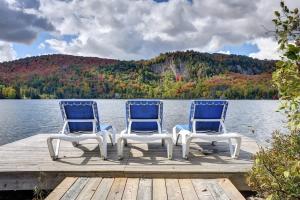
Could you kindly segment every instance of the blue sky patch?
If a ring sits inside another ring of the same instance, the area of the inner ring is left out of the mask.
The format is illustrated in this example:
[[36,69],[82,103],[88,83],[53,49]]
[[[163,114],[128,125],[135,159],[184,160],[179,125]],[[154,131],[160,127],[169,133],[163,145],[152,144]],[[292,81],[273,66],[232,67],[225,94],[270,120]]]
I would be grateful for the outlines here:
[[21,58],[30,56],[34,56],[42,54],[52,54],[56,52],[54,51],[49,48],[48,49],[48,45],[45,45],[45,48],[40,48],[40,44],[45,42],[45,40],[53,38],[54,37],[51,37],[49,33],[45,32],[43,32],[38,35],[38,36],[34,41],[32,44],[25,44],[17,43],[13,43],[13,47],[14,49],[17,53],[17,58]]
[[227,45],[222,49],[220,50],[225,52],[228,51],[230,52],[230,54],[243,55],[249,56],[249,54],[259,52],[259,50],[257,46],[258,45],[247,43],[243,43],[245,44],[235,45]]
[[[54,50],[48,47],[50,46],[45,43],[45,40],[56,38],[47,33],[48,32],[43,32],[38,35],[37,40],[36,38],[32,44],[13,43],[13,47],[14,49],[17,53],[17,58],[21,58],[31,56],[41,55],[48,54],[52,54],[59,53]],[[61,37],[60,37],[56,39],[67,41],[65,42],[70,42],[78,36],[75,35],[64,35]],[[44,43],[43,44],[43,45],[40,44]]]

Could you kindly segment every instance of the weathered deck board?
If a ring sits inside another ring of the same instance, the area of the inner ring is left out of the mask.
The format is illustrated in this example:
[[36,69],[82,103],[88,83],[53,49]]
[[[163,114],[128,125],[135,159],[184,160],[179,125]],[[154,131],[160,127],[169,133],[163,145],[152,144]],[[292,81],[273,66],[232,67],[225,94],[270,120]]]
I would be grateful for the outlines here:
[[[93,184],[93,188],[97,187],[97,190],[86,190],[73,184],[70,188],[67,181],[63,181],[47,198],[47,200],[60,200],[65,198],[63,197],[52,194],[59,194],[62,188],[69,188],[66,194],[74,194],[70,199],[71,199],[79,193],[79,195],[77,199],[81,199],[79,197],[86,197],[83,199],[90,200],[93,196],[93,199],[118,199],[125,200],[129,199],[148,200],[153,200],[161,199],[162,195],[164,200],[181,199],[190,200],[200,200],[205,199],[222,200],[229,199],[240,200],[244,200],[244,198],[228,179],[155,179],[120,178],[114,178],[103,185],[103,181],[98,181],[102,178],[88,178],[83,177],[77,179],[76,183],[79,184],[85,188],[89,187]],[[209,188],[216,188],[205,194],[197,195],[197,191],[203,191],[203,184]],[[107,197],[107,192],[103,191],[110,191]],[[197,183],[194,185],[191,183],[193,182]],[[129,190],[132,186],[133,190]],[[102,192],[106,193],[102,196]],[[75,190],[76,187],[79,190]]]
[[81,192],[84,187],[88,181],[88,178],[86,177],[82,177],[84,178],[78,178],[75,182],[64,195],[61,199],[62,200],[75,200],[77,197]]
[[127,179],[126,186],[124,190],[123,196],[122,199],[125,200],[135,200],[137,199],[137,195],[139,183],[139,179],[137,178],[129,178],[131,179]]
[[173,200],[183,200],[183,199],[180,187],[178,180],[179,179],[166,179],[166,183],[167,193],[168,199]]
[[[59,158],[56,162],[51,160],[48,151],[46,141],[48,134],[40,134],[8,144],[0,146],[0,190],[12,190],[31,189],[37,185],[47,189],[52,189],[67,176],[99,176],[103,177],[170,178],[229,178],[238,189],[243,190],[248,189],[244,182],[244,175],[252,167],[252,155],[258,150],[258,146],[254,140],[243,136],[240,157],[237,159],[230,159],[227,142],[220,142],[215,146],[210,145],[210,143],[204,141],[198,140],[191,145],[191,149],[190,160],[181,159],[181,146],[174,146],[174,156],[173,160],[168,160],[167,157],[166,147],[162,147],[160,142],[147,144],[135,143],[129,142],[129,146],[124,148],[124,159],[119,161],[117,155],[117,150],[116,146],[108,145],[108,160],[104,161],[99,156],[99,148],[96,141],[90,140],[82,142],[77,148],[73,147],[71,143],[62,141]],[[210,149],[213,153],[205,155],[199,150],[200,146],[205,149]]]
[[77,200],[90,200],[92,197],[94,193],[97,189],[102,179],[103,178],[97,177],[98,178],[93,177],[91,178],[89,178],[89,179],[85,186],[82,190],[81,192],[76,199]]
[[123,195],[123,192],[125,188],[126,182],[127,179],[125,178],[115,178],[114,182],[111,188],[107,198],[109,200],[121,200]]
[[93,195],[92,200],[106,199],[110,191],[110,189],[114,181],[114,179],[112,178],[104,178],[99,185],[97,189]]
[[206,182],[200,179],[194,179],[192,180],[191,180],[193,184],[193,185],[199,199],[200,198],[202,200],[214,200],[214,199],[211,193],[208,189]]
[[69,177],[65,178],[56,188],[55,191],[51,192],[52,193],[48,195],[46,199],[47,200],[61,199],[64,195],[75,182],[77,179],[77,177]]
[[184,200],[193,200],[198,198],[196,192],[192,183],[190,179],[179,179],[180,188],[181,188],[182,195],[184,198]]
[[137,199],[142,200],[151,200],[152,198],[152,179],[147,179],[141,178],[139,184],[137,196]]
[[159,178],[161,179],[153,179],[153,199],[159,200],[163,200],[167,199],[167,193],[165,185],[165,179]]

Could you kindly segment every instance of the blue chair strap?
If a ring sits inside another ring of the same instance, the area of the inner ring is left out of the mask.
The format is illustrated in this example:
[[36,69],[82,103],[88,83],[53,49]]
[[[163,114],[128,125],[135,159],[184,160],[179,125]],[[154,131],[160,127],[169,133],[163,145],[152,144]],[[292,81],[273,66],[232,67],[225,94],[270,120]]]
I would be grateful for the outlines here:
[[[98,113],[97,104],[95,101],[60,101],[60,110],[61,108],[62,117],[64,121],[73,120],[96,120],[96,131],[100,131],[100,125]],[[68,126],[67,127],[69,132],[93,131],[93,123],[91,122],[68,122]]]
[[[189,121],[189,130],[193,132],[193,120],[196,119],[200,121],[195,122],[196,124],[196,130],[197,132],[206,131],[212,131],[219,132],[223,129],[221,125],[220,120],[224,121],[225,119],[228,105],[228,101],[222,100],[193,100],[191,104],[190,114]],[[212,120],[210,121],[203,121],[205,120]]]
[[[131,131],[134,132],[157,132],[162,131],[163,109],[163,105],[162,101],[158,100],[130,100],[126,102],[126,121],[127,131],[129,128],[129,121],[131,120],[132,122],[131,127]],[[160,131],[157,122],[158,120],[160,125]],[[134,120],[138,120],[139,121],[134,121]]]

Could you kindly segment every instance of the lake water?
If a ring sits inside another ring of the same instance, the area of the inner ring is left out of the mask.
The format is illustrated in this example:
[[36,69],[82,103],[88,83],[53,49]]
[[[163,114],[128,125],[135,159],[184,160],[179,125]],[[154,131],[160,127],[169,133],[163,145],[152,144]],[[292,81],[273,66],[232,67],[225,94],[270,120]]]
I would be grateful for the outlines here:
[[[60,100],[0,100],[0,145],[1,145],[31,136],[40,133],[56,133],[62,128],[62,119],[58,104]],[[283,123],[284,117],[280,113],[276,111],[278,107],[278,101],[268,100],[230,100],[225,123],[228,131],[240,132],[244,135],[254,138],[262,145],[266,143],[274,130],[284,130]],[[125,126],[125,100],[97,100],[101,122],[112,124],[120,132]],[[177,124],[187,123],[190,103],[190,100],[164,100],[164,128],[171,132],[174,125]]]

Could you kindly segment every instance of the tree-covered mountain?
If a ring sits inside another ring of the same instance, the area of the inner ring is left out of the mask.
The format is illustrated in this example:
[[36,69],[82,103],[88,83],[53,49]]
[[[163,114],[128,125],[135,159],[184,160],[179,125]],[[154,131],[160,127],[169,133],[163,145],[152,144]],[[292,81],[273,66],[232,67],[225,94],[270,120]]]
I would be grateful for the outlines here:
[[274,69],[275,61],[259,60],[245,56],[218,54],[201,53],[193,51],[187,51],[185,52],[173,52],[161,54],[153,59],[134,61],[122,61],[110,59],[64,55],[46,55],[26,58],[8,62],[0,63],[0,98],[213,98],[246,99],[277,98],[277,91],[272,85],[271,78],[271,74]]

